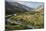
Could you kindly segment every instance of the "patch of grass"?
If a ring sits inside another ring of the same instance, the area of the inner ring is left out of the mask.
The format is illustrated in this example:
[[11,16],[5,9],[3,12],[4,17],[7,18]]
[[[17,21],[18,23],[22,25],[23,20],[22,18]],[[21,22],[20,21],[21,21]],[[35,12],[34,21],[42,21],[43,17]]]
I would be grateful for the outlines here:
[[[26,12],[26,13],[19,15],[12,17],[10,18],[14,20],[19,20],[23,21],[24,22],[22,23],[29,24],[36,26],[42,26],[44,24],[44,20],[43,22],[44,18],[40,13],[36,13],[32,15],[32,13]],[[18,14],[19,14],[19,13],[18,12]],[[23,20],[21,20],[21,19],[22,19]]]
[[[17,13],[16,16],[13,16],[10,18],[12,21],[17,21],[18,20],[18,21],[22,21],[22,24],[18,24],[18,25],[13,25],[13,27],[7,29],[10,29],[13,28],[13,29],[24,29],[27,25],[30,25],[33,26],[34,28],[43,28],[44,27],[44,16],[41,14],[41,12],[35,12],[35,11],[32,11],[33,12]],[[8,26],[9,27],[12,26],[12,25]],[[14,28],[13,28],[14,27]]]

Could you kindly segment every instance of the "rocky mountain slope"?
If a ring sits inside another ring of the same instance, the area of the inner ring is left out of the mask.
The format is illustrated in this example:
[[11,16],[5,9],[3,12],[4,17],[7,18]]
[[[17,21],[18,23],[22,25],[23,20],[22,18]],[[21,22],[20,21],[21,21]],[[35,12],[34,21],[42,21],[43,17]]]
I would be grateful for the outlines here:
[[6,15],[7,13],[10,14],[15,14],[17,12],[24,12],[33,10],[33,8],[29,8],[29,7],[16,2],[5,2],[6,4],[5,3],[6,11]]

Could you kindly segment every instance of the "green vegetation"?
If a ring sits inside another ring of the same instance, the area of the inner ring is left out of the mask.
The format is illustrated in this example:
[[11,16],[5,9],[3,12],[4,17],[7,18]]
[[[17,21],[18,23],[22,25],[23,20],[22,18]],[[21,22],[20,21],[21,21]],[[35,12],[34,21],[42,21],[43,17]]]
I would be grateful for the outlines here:
[[[41,12],[37,11],[39,12],[35,11],[31,11],[33,12],[28,12],[20,13],[16,13],[16,16],[13,16],[9,18],[13,23],[11,23],[6,26],[7,28],[5,29],[25,29],[29,27],[26,25],[29,25],[35,28],[43,28],[44,26],[44,16]],[[14,23],[17,21],[21,21],[17,23],[21,23],[22,24],[18,24]]]

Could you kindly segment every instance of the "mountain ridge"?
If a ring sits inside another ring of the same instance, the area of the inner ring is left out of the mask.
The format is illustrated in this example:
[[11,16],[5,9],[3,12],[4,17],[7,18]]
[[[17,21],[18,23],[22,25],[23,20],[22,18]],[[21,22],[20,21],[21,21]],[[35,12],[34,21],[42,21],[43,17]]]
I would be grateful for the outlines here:
[[24,12],[33,10],[33,8],[30,8],[24,5],[20,4],[16,2],[5,2],[6,7],[5,5],[6,9],[6,13],[8,10],[11,11],[13,13],[18,11],[21,12],[19,11]]

